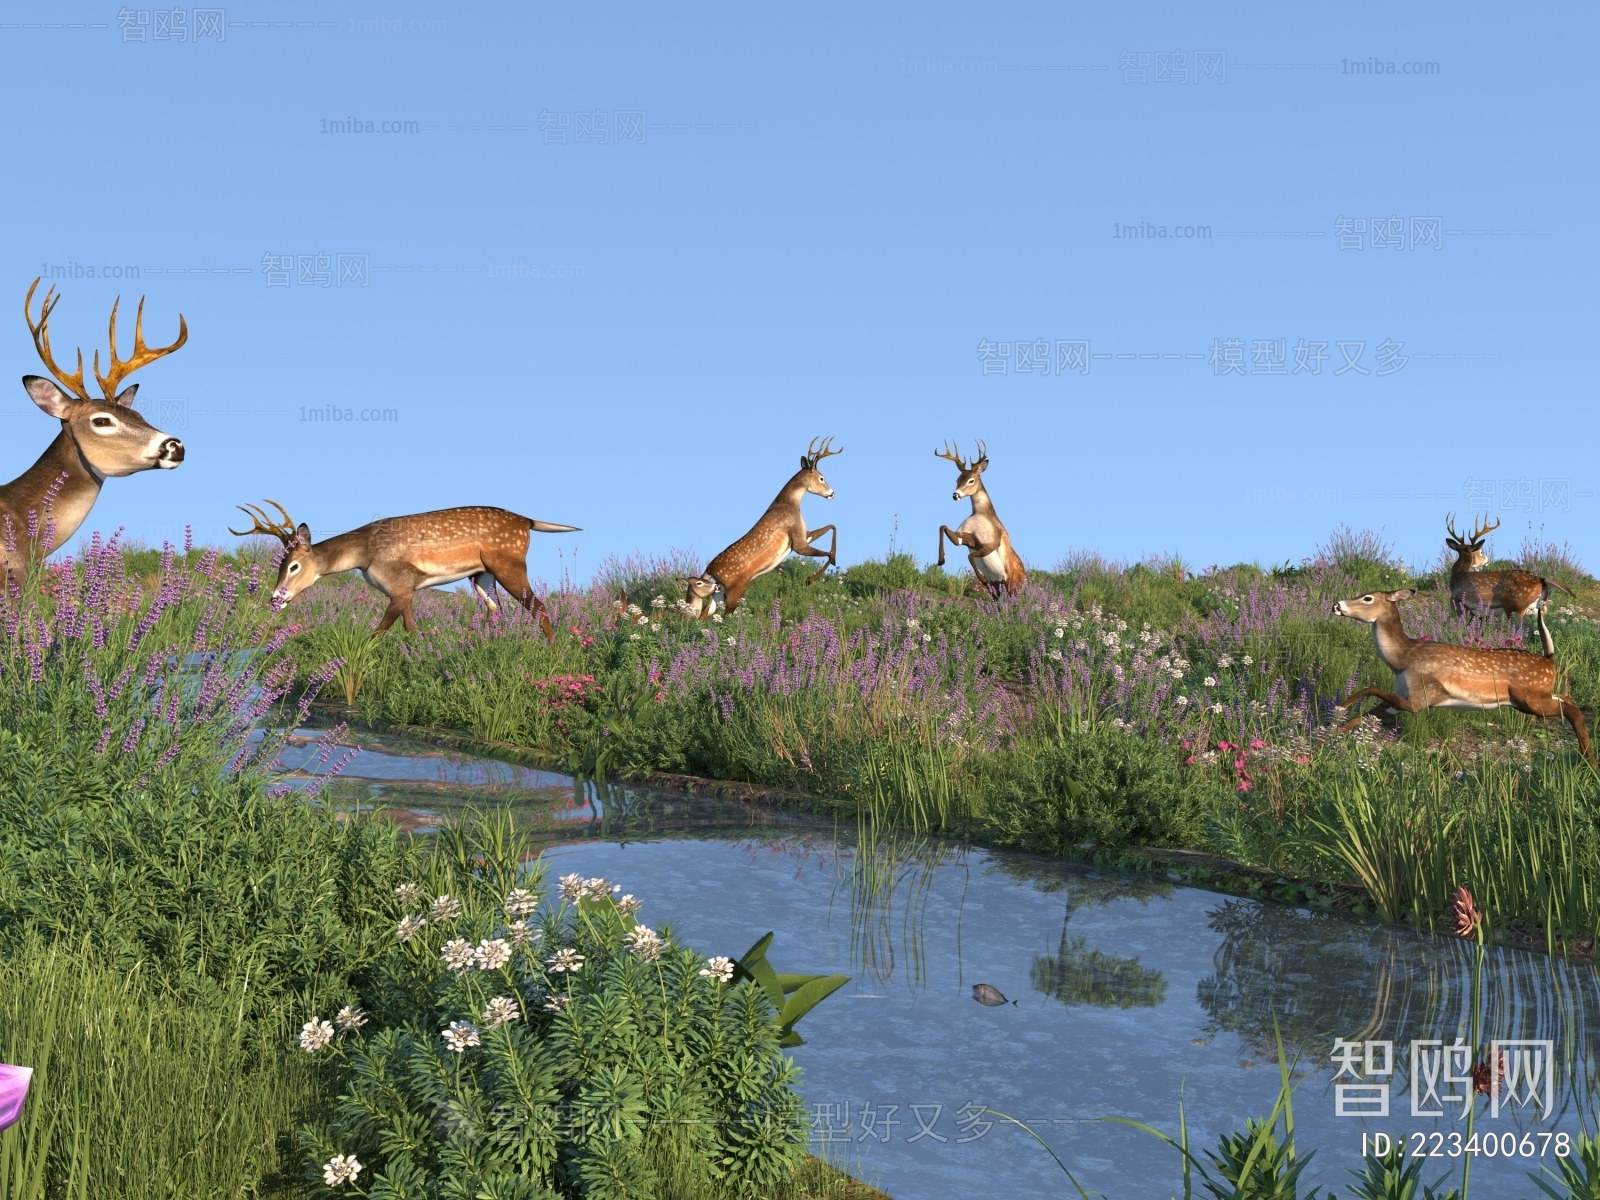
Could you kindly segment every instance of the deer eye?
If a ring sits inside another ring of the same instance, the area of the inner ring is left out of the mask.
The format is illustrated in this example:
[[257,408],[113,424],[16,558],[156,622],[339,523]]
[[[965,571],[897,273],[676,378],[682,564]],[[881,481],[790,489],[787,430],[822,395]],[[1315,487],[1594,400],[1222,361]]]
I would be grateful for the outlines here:
[[299,572],[302,565],[296,562],[290,564],[289,573],[292,574]]
[[114,427],[115,423],[112,419],[106,416],[96,416],[91,420],[91,424],[94,428],[101,429],[108,429]]
[[1362,598],[1363,603],[1370,603],[1374,602],[1374,597],[1371,595],[1367,595]]

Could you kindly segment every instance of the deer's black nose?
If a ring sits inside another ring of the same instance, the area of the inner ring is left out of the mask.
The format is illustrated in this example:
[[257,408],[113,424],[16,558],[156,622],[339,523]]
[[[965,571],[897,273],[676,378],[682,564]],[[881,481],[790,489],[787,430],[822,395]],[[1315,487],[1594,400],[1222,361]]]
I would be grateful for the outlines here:
[[178,438],[168,438],[161,444],[159,459],[163,462],[169,462],[175,465],[185,460],[185,450],[183,444]]

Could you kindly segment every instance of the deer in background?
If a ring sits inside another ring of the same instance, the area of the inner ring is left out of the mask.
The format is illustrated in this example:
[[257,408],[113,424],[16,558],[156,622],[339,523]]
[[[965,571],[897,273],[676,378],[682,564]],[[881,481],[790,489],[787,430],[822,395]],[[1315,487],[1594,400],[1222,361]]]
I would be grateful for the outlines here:
[[1551,586],[1569,594],[1574,594],[1560,583],[1523,570],[1481,571],[1489,559],[1483,549],[1487,535],[1502,524],[1498,519],[1491,525],[1478,521],[1472,533],[1464,538],[1457,534],[1453,525],[1453,514],[1448,514],[1446,545],[1459,556],[1451,568],[1449,583],[1452,602],[1457,612],[1499,610],[1514,618],[1524,618],[1537,608],[1541,610],[1547,605]]
[[[720,600],[728,614],[738,608],[751,581],[778,568],[792,553],[827,560],[806,582],[808,586],[824,576],[829,566],[836,566],[837,530],[832,524],[808,532],[802,512],[802,499],[809,493],[831,500],[834,494],[817,467],[824,458],[844,452],[831,448],[831,436],[820,443],[814,438],[800,459],[800,469],[784,486],[757,523],[748,532],[713,558],[701,576],[684,581],[687,587],[686,601],[702,620],[713,615]],[[833,535],[828,550],[817,549],[812,543],[826,532]]]
[[961,458],[958,444],[953,451],[947,442],[944,451],[934,451],[935,455],[955,463],[960,473],[951,499],[970,498],[972,514],[953,531],[942,524],[939,531],[938,566],[945,564],[945,541],[968,550],[970,563],[979,581],[997,598],[1002,590],[1014,596],[1025,581],[1025,571],[982,481],[982,475],[989,463],[984,442],[978,441],[978,460],[969,464]]
[[531,531],[550,533],[580,532],[574,527],[535,520],[495,507],[463,507],[379,520],[314,544],[306,524],[296,526],[283,506],[268,499],[283,520],[274,522],[257,506],[237,506],[253,519],[253,527],[245,531],[229,530],[237,536],[260,534],[277,537],[286,549],[271,602],[278,611],[323,575],[359,569],[366,582],[389,598],[388,607],[374,632],[379,635],[400,619],[407,633],[416,631],[413,604],[415,590],[470,579],[475,593],[494,611],[499,611],[491,593],[496,582],[538,617],[547,641],[554,641],[554,631],[545,606],[531,589],[525,563]]
[[94,399],[85,385],[83,355],[78,349],[76,371],[68,374],[54,361],[47,324],[60,298],[51,287],[44,298],[38,323],[32,319],[31,302],[39,281],[36,277],[25,298],[25,317],[41,361],[62,386],[43,377],[25,375],[21,380],[30,398],[43,412],[61,421],[61,431],[40,458],[18,478],[0,487],[0,526],[9,518],[11,535],[0,541],[0,570],[11,566],[13,554],[3,543],[14,542],[32,524],[57,547],[72,537],[86,519],[106,478],[130,475],[148,469],[175,469],[184,459],[183,442],[153,427],[131,407],[139,385],[116,391],[129,374],[183,346],[189,335],[181,313],[178,339],[166,347],[148,348],[142,337],[143,298],[139,301],[132,358],[122,361],[117,354],[117,315],[120,297],[110,313],[108,373],[101,374],[97,349],[93,369],[104,398]]
[[[1539,718],[1565,718],[1573,728],[1581,753],[1595,762],[1581,709],[1569,699],[1555,693],[1556,673],[1553,641],[1545,624],[1543,608],[1535,609],[1544,652],[1540,655],[1511,648],[1479,649],[1410,638],[1403,630],[1398,604],[1414,594],[1406,589],[1335,602],[1333,613],[1369,623],[1380,660],[1395,673],[1394,691],[1368,687],[1355,692],[1344,702],[1347,709],[1365,697],[1377,697],[1393,709],[1415,713],[1434,707],[1485,710],[1508,706]],[[1341,727],[1351,729],[1362,719],[1355,715]]]

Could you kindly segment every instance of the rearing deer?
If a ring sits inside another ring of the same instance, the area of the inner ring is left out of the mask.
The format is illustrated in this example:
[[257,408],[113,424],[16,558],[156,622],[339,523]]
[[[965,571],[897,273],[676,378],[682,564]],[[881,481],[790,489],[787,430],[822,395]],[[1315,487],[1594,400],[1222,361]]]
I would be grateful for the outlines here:
[[[105,398],[93,399],[85,385],[83,355],[78,351],[76,372],[68,374],[54,361],[47,323],[60,298],[51,287],[44,299],[37,325],[31,316],[31,302],[39,281],[36,277],[25,298],[25,317],[41,361],[66,390],[44,377],[25,375],[21,382],[37,407],[61,422],[61,431],[33,466],[12,482],[0,486],[0,525],[9,517],[14,542],[25,535],[30,511],[35,514],[40,537],[50,525],[55,546],[65,543],[79,529],[95,502],[105,478],[130,475],[147,469],[175,469],[184,459],[183,442],[153,427],[131,407],[139,386],[133,383],[119,393],[116,389],[129,374],[185,345],[188,330],[181,313],[179,335],[171,345],[150,349],[142,337],[143,298],[139,301],[132,358],[122,361],[117,354],[117,314],[120,298],[110,313],[108,374],[100,374],[98,349],[94,359],[94,373]],[[0,575],[11,563],[11,556],[0,539]]]
[[938,565],[944,566],[946,538],[955,546],[968,547],[970,564],[979,581],[996,597],[1002,589],[1014,596],[1025,580],[1025,570],[982,482],[982,475],[989,463],[984,442],[978,441],[979,458],[970,464],[961,459],[958,444],[953,451],[947,442],[944,451],[935,451],[935,456],[954,462],[960,473],[951,499],[971,498],[971,514],[954,531],[942,525],[939,531]]
[[1458,612],[1500,609],[1513,618],[1524,618],[1537,608],[1545,608],[1552,586],[1572,596],[1571,591],[1559,582],[1523,570],[1483,571],[1479,569],[1489,561],[1483,549],[1487,534],[1500,527],[1498,518],[1492,525],[1477,521],[1473,532],[1464,538],[1457,534],[1453,525],[1453,513],[1447,516],[1447,546],[1459,555],[1450,572],[1449,586],[1453,605]]
[[[1404,631],[1397,604],[1414,594],[1408,589],[1335,602],[1333,613],[1370,623],[1379,657],[1395,674],[1394,691],[1366,687],[1352,694],[1345,702],[1347,709],[1364,697],[1377,697],[1394,709],[1415,713],[1434,707],[1485,710],[1508,706],[1531,715],[1547,718],[1563,717],[1572,725],[1582,754],[1595,762],[1582,712],[1569,698],[1555,694],[1556,672],[1553,643],[1540,608],[1536,610],[1544,655],[1508,648],[1471,648],[1409,638]],[[1359,723],[1359,715],[1344,723],[1345,730]]]
[[389,598],[389,606],[374,632],[381,635],[397,620],[403,620],[406,633],[417,629],[412,607],[416,589],[471,579],[475,593],[493,610],[499,609],[490,593],[497,582],[538,616],[547,640],[554,641],[554,631],[544,605],[531,589],[525,563],[531,531],[553,533],[581,531],[574,527],[538,521],[495,507],[463,507],[376,521],[314,544],[307,524],[295,525],[284,507],[268,499],[283,519],[273,522],[258,506],[237,506],[252,517],[253,529],[233,532],[237,537],[264,534],[277,537],[286,548],[271,603],[279,610],[323,575],[359,569],[366,582]]
[[[803,497],[809,493],[831,500],[835,494],[817,468],[821,460],[844,451],[831,449],[831,437],[822,440],[820,448],[815,437],[800,460],[800,470],[788,481],[753,528],[711,560],[702,576],[686,580],[688,603],[703,620],[714,614],[720,593],[726,612],[732,613],[741,602],[751,581],[776,569],[792,554],[826,558],[825,564],[805,581],[811,585],[825,574],[829,566],[836,566],[837,530],[832,524],[808,532],[801,509]],[[817,549],[812,543],[824,533],[834,534],[828,551]]]

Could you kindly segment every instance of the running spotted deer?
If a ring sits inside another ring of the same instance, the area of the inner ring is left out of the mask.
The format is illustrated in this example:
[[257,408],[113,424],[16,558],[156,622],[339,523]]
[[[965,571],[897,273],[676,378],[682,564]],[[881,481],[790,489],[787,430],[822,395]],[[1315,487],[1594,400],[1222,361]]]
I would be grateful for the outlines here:
[[970,563],[979,581],[997,598],[1002,590],[1014,596],[1025,581],[1025,570],[995,509],[982,480],[982,475],[989,464],[984,441],[977,442],[979,457],[970,464],[962,459],[958,445],[953,449],[946,443],[945,449],[933,453],[954,463],[960,473],[951,499],[970,498],[972,513],[953,531],[942,524],[939,531],[938,565],[945,564],[945,541],[968,550]]
[[525,569],[531,531],[550,533],[580,532],[579,528],[530,519],[499,508],[472,506],[379,520],[313,544],[307,524],[296,525],[282,505],[267,499],[283,519],[275,522],[256,506],[236,506],[252,518],[253,527],[245,531],[229,530],[237,536],[260,534],[277,537],[286,549],[271,602],[277,611],[322,576],[358,569],[367,583],[389,598],[389,605],[374,632],[379,635],[400,619],[407,633],[416,631],[413,604],[415,590],[470,579],[477,595],[494,611],[499,611],[491,593],[496,582],[538,617],[547,640],[554,641],[554,630],[544,605],[533,592]]
[[[820,443],[814,438],[800,461],[800,470],[788,481],[753,528],[711,560],[702,576],[685,580],[688,606],[702,620],[713,615],[720,601],[728,614],[736,610],[752,580],[779,567],[791,553],[828,560],[805,582],[814,583],[836,564],[837,530],[832,524],[808,532],[802,512],[802,500],[808,492],[831,500],[835,493],[817,468],[824,458],[844,452],[831,448],[831,436]],[[812,543],[826,532],[833,535],[828,550],[817,549]]]
[[142,338],[143,298],[139,301],[132,358],[122,361],[117,354],[117,300],[110,314],[108,372],[101,375],[99,351],[94,352],[94,373],[105,398],[94,399],[85,385],[83,355],[78,349],[76,371],[68,374],[53,359],[48,322],[60,298],[51,287],[47,292],[36,324],[30,307],[39,279],[35,279],[25,298],[25,317],[41,360],[60,385],[40,376],[26,375],[21,380],[30,398],[44,413],[61,421],[61,430],[41,457],[17,479],[0,486],[0,527],[9,522],[11,534],[0,542],[0,572],[9,567],[14,553],[4,543],[16,543],[30,527],[59,547],[75,534],[91,510],[106,478],[124,476],[147,470],[176,468],[184,459],[183,442],[153,427],[131,407],[139,386],[133,383],[118,393],[118,386],[134,371],[184,346],[188,336],[186,324],[180,313],[178,337],[171,345],[149,349]]
[[[1555,693],[1556,671],[1553,643],[1540,608],[1535,610],[1544,653],[1540,655],[1511,648],[1472,648],[1410,638],[1404,631],[1398,605],[1414,593],[1407,589],[1335,602],[1333,613],[1369,623],[1379,657],[1395,674],[1394,691],[1368,687],[1355,692],[1344,702],[1347,709],[1363,698],[1376,697],[1394,709],[1415,713],[1434,707],[1485,710],[1508,706],[1541,718],[1565,718],[1572,727],[1583,755],[1595,762],[1582,712],[1570,699]],[[1345,722],[1343,729],[1353,728],[1361,719],[1358,715]]]
[[1542,610],[1547,604],[1552,586],[1572,596],[1571,591],[1559,582],[1523,570],[1482,571],[1489,558],[1483,549],[1487,535],[1501,525],[1498,519],[1491,525],[1479,520],[1470,536],[1462,537],[1454,530],[1453,514],[1448,514],[1446,545],[1459,556],[1451,569],[1449,585],[1453,605],[1458,612],[1502,610],[1511,618],[1525,618],[1537,608]]

